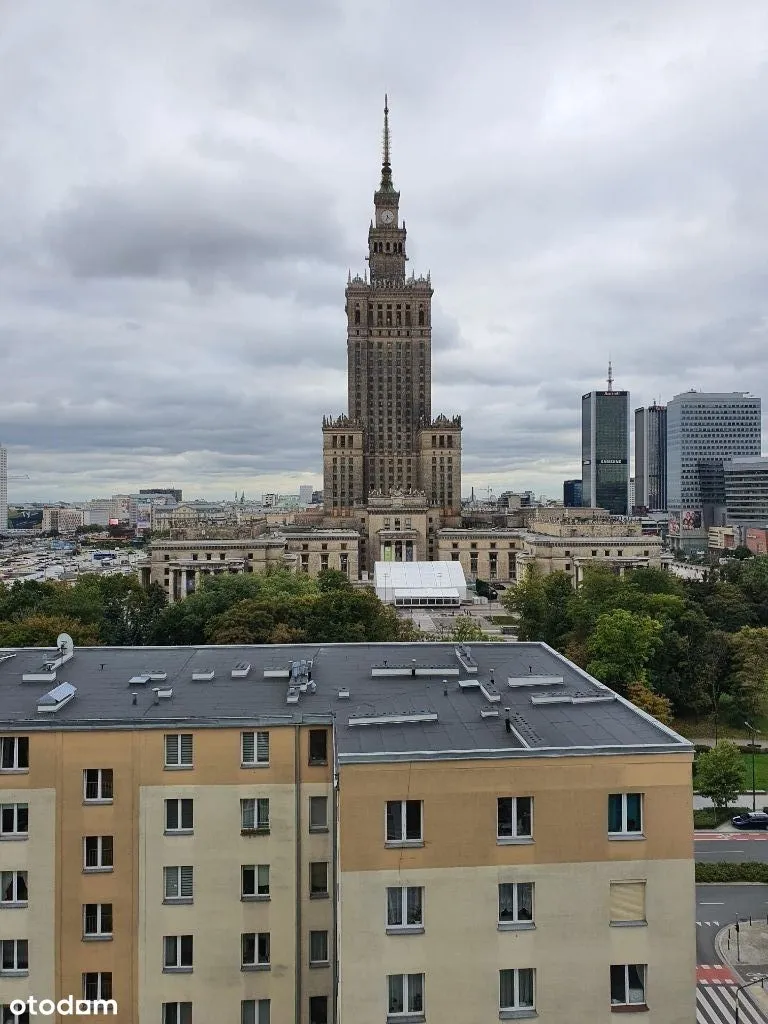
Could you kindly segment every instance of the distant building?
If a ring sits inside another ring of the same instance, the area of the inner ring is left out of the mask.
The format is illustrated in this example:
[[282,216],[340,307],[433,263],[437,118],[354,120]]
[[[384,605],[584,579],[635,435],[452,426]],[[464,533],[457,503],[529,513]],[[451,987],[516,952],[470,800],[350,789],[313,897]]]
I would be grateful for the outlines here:
[[571,508],[582,507],[582,479],[572,479],[564,481],[563,488],[563,503],[565,508]]
[[61,535],[68,535],[73,534],[84,525],[85,514],[83,508],[61,507],[44,507],[42,521],[42,532],[47,533],[55,532]]
[[754,555],[768,555],[768,528],[759,528],[747,527],[745,531],[745,545]]
[[376,594],[383,602],[402,607],[422,607],[459,606],[467,597],[467,588],[463,570],[459,561],[444,561],[398,562],[387,561],[374,563],[374,586]]
[[726,506],[726,516],[729,525],[745,525],[768,526],[768,456],[750,459],[736,458],[724,462],[723,471]]
[[651,510],[665,510],[667,501],[667,410],[665,406],[655,404],[645,408],[636,408],[635,413],[635,496],[631,506]]
[[629,481],[629,492],[628,490],[629,497],[628,501],[630,513],[634,509],[635,505],[635,478],[630,476]]
[[609,363],[608,390],[590,392],[582,396],[582,501],[584,507],[607,509],[613,515],[627,516],[629,512],[629,448],[630,444],[629,391],[613,391],[612,369]]
[[139,495],[150,498],[166,496],[171,497],[179,504],[182,500],[182,490],[174,488],[148,488],[139,490]]
[[8,512],[7,489],[7,449],[0,445],[0,531],[5,531],[8,527]]
[[709,526],[725,524],[726,504],[724,461],[739,458],[759,458],[761,453],[761,399],[742,392],[722,393],[702,393],[694,390],[675,396],[667,406],[667,470],[669,525],[669,538],[673,546],[686,549],[706,548]]
[[308,505],[312,504],[312,500],[313,490],[312,485],[299,485],[299,504],[304,505]]

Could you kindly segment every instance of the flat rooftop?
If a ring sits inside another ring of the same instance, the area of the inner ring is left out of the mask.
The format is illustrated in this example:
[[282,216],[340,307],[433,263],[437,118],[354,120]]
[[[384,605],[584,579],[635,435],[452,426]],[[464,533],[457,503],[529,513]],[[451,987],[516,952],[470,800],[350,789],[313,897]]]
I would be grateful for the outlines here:
[[[692,752],[692,744],[635,707],[542,643],[477,643],[462,647],[451,643],[365,644],[99,648],[75,648],[69,659],[53,668],[61,653],[55,649],[0,649],[0,732],[44,730],[235,727],[335,723],[339,762],[550,756],[569,754]],[[56,698],[66,698],[56,710],[37,710],[42,697],[58,688]]]

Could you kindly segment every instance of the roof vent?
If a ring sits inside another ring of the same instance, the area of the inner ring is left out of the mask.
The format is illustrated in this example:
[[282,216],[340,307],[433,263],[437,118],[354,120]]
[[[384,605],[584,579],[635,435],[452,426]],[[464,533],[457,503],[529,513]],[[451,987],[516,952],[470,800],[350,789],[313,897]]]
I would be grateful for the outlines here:
[[151,680],[151,675],[147,672],[143,672],[130,678],[129,685],[145,685]]
[[76,688],[68,682],[63,682],[44,695],[38,700],[37,711],[47,713],[55,712],[71,701],[76,695]]
[[252,669],[250,663],[240,662],[235,665],[231,671],[231,678],[235,679],[238,678],[246,678]]
[[508,686],[512,688],[519,687],[542,686],[547,686],[560,685],[564,683],[564,677],[527,674],[519,677],[508,677]]
[[388,725],[395,725],[438,721],[437,712],[420,712],[400,714],[394,713],[390,714],[349,717],[347,726]]
[[7,660],[17,657],[15,653],[4,653],[0,655],[0,664]]
[[290,678],[290,666],[287,667],[273,666],[263,669],[263,678],[277,678],[286,679]]
[[499,717],[499,712],[497,708],[484,708],[480,710],[480,715],[482,719],[490,718],[495,717]]
[[479,684],[480,691],[490,703],[495,703],[500,701],[500,696],[493,682],[486,682],[484,681]]
[[300,691],[299,687],[293,685],[289,687],[287,694],[286,701],[289,704],[298,704],[300,696]]
[[157,682],[162,682],[167,680],[167,672],[163,670],[157,669],[153,669],[146,673],[150,681]]
[[170,687],[153,687],[153,691],[155,695],[156,699],[160,700],[172,698],[173,694],[173,689]]
[[478,667],[476,662],[472,655],[470,645],[463,644],[458,646],[454,649],[455,656],[464,669],[470,674],[477,673]]
[[338,689],[338,699],[342,700],[346,700],[350,699],[350,691],[348,687]]
[[213,668],[209,668],[202,670],[194,671],[192,675],[192,681],[205,682],[214,680],[215,672]]

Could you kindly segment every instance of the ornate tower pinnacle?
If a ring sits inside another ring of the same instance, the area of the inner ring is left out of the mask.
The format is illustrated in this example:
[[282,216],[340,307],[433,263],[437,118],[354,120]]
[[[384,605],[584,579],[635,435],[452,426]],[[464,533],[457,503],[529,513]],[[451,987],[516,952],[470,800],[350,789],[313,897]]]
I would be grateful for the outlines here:
[[390,140],[388,114],[389,115],[387,94],[385,94],[384,117],[382,166],[381,181],[379,192],[395,192],[392,180],[392,172],[390,162]]

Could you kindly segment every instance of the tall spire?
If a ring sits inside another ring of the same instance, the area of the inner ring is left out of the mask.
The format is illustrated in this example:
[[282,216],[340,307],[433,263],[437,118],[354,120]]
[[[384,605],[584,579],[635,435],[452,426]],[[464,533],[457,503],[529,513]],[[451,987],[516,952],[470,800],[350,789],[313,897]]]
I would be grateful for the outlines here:
[[390,162],[390,146],[388,98],[385,93],[384,118],[383,141],[382,172],[381,177],[380,191],[393,192],[394,188],[392,181],[392,174]]
[[614,380],[613,376],[612,365],[610,358],[609,357],[608,372],[607,382],[608,384],[608,391],[611,392],[613,391],[613,384]]

